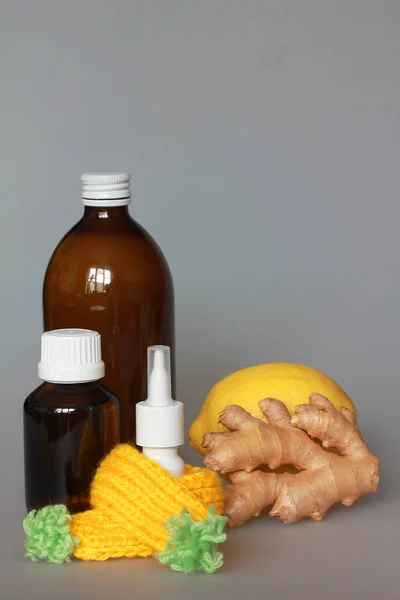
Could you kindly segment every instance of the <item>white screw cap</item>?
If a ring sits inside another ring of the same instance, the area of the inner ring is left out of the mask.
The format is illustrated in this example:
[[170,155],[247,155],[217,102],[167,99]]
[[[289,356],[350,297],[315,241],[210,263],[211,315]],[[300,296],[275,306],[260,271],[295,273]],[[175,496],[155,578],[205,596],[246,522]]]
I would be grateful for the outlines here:
[[126,172],[119,172],[101,173],[93,172],[82,174],[81,178],[82,190],[82,200],[84,205],[89,206],[119,206],[128,205],[130,202],[131,191],[130,190],[130,174]]
[[94,381],[104,377],[105,368],[101,356],[101,335],[97,332],[85,329],[60,329],[43,333],[41,339],[41,360],[38,366],[38,374],[40,379],[55,383],[76,383]]

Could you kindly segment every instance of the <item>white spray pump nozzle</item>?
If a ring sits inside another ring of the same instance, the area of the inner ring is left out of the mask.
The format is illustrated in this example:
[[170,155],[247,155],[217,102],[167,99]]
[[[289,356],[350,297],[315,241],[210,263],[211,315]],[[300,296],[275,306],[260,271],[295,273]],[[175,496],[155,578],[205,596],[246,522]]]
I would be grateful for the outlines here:
[[170,404],[174,401],[171,396],[171,379],[170,356],[170,348],[167,346],[152,346],[148,348],[148,397],[147,401],[149,405],[160,406],[165,406]]
[[176,477],[184,473],[184,463],[178,454],[177,447],[184,444],[184,437],[183,404],[172,399],[171,390],[170,347],[158,345],[148,347],[148,400],[136,404],[136,443],[142,447],[143,454],[155,460],[164,468]]

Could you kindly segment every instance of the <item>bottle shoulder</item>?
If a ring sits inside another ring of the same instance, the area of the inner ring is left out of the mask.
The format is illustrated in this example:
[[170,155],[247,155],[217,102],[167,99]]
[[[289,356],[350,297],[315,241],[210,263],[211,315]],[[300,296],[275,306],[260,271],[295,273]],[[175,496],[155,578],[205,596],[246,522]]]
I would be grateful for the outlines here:
[[51,256],[50,263],[60,255],[69,255],[79,251],[82,258],[82,251],[85,257],[101,250],[111,252],[128,253],[136,252],[166,262],[163,254],[158,244],[148,231],[128,214],[125,218],[117,219],[90,219],[83,217],[71,228],[67,232],[56,246]]
[[26,397],[24,404],[24,408],[25,412],[36,411],[55,411],[65,409],[71,412],[75,409],[84,409],[89,410],[97,406],[109,403],[118,406],[118,400],[108,389],[98,382],[81,383],[73,384],[60,384],[44,382]]
[[44,280],[45,286],[62,285],[63,289],[72,284],[68,282],[87,282],[101,271],[99,278],[104,273],[104,284],[110,283],[114,285],[120,281],[134,283],[144,283],[172,290],[173,286],[171,273],[165,257],[157,243],[147,231],[129,216],[116,225],[112,223],[102,223],[100,219],[92,220],[83,218],[65,235],[55,249],[48,264]]

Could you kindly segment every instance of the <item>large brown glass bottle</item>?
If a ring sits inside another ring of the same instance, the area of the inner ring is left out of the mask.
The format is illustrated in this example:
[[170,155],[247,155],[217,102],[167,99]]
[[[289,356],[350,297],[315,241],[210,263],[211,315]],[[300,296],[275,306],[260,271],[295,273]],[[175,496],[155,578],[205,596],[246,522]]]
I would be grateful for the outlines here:
[[101,334],[103,359],[106,366],[104,384],[118,397],[120,404],[120,437],[122,442],[133,441],[135,436],[135,403],[146,399],[147,387],[147,347],[156,344],[168,345],[171,349],[172,375],[172,387],[175,392],[174,369],[174,296],[172,278],[166,261],[158,246],[145,230],[130,217],[127,206],[130,198],[129,176],[125,174],[87,174],[82,176],[84,212],[82,219],[68,232],[54,251],[46,271],[43,290],[44,330],[73,327],[95,330]]

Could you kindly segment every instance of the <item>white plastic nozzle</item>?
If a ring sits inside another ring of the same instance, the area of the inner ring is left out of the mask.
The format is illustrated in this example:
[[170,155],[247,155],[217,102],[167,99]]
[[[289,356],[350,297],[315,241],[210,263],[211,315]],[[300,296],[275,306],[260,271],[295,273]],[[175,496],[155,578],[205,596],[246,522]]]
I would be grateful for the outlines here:
[[104,363],[101,358],[101,338],[98,332],[85,329],[60,329],[43,333],[41,339],[41,360],[38,366],[38,376],[43,380],[55,383],[78,383],[98,380],[104,376],[105,368]]
[[171,396],[170,355],[170,349],[166,346],[153,346],[148,348],[148,397],[147,401],[149,405],[160,406],[167,406],[172,404],[173,400]]
[[166,346],[150,346],[148,350],[148,400],[136,404],[136,443],[141,446],[145,455],[155,460],[164,468],[176,477],[184,473],[184,463],[178,454],[178,446],[183,445],[184,437],[183,404],[172,399],[171,394],[170,348]]
[[107,207],[129,205],[131,195],[130,186],[130,174],[125,172],[118,172],[100,173],[94,172],[92,173],[85,173],[81,175],[82,193],[82,200],[84,205],[91,206]]

